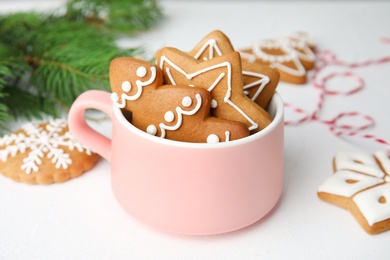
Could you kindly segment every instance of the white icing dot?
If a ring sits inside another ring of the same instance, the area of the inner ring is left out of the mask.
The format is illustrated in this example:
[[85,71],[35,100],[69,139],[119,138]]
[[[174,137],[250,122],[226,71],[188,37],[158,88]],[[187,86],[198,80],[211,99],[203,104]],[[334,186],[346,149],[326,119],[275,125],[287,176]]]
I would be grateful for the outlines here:
[[128,92],[131,90],[131,83],[128,81],[124,81],[121,86],[123,91]]
[[147,72],[147,69],[144,67],[142,66],[138,68],[136,72],[137,76],[142,78],[142,77],[146,76]]
[[210,134],[207,138],[207,143],[211,143],[209,144],[215,143],[219,143],[219,137],[215,134]]
[[216,100],[214,99],[212,99],[211,104],[211,108],[217,108],[218,104]]
[[164,118],[167,122],[171,122],[173,121],[175,117],[173,112],[171,111],[167,111],[164,116]]
[[118,97],[117,93],[113,92],[111,95],[111,100],[114,102],[118,102],[119,100],[119,95]]
[[156,135],[157,131],[157,130],[156,126],[152,125],[149,125],[146,130],[147,133],[152,135]]
[[192,105],[192,100],[189,96],[185,96],[182,100],[182,104],[184,107],[188,107]]

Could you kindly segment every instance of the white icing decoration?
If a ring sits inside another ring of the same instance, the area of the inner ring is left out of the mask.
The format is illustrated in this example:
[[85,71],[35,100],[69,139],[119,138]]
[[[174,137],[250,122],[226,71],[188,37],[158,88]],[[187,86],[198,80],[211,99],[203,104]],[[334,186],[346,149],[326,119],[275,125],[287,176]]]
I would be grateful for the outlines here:
[[227,131],[225,133],[225,142],[231,141],[230,140],[230,133],[231,132]]
[[382,178],[384,177],[384,174],[377,163],[375,159],[372,155],[362,151],[351,151],[347,152],[341,151],[336,154],[335,158],[335,162],[336,170],[345,169],[351,170],[362,173],[370,175],[375,177]]
[[258,73],[247,71],[242,71],[242,74],[246,76],[256,77],[260,79],[258,80],[253,82],[245,85],[243,87],[244,93],[248,93],[247,89],[254,87],[259,85],[259,87],[251,99],[253,101],[255,101],[260,94],[268,83],[270,82],[270,78],[268,76]]
[[143,66],[142,66],[138,68],[136,72],[136,75],[141,78],[146,76],[147,72],[147,69]]
[[[250,62],[254,62],[258,59],[270,63],[270,66],[295,76],[305,76],[306,71],[300,60],[304,60],[310,62],[314,62],[316,57],[312,50],[310,49],[309,44],[314,45],[312,40],[309,35],[303,32],[295,32],[289,36],[279,39],[265,39],[257,41],[252,48],[253,53],[249,53],[242,51],[240,51],[242,58],[246,59]],[[280,55],[269,54],[265,51],[265,49],[278,49],[284,53]],[[296,69],[285,65],[286,62],[293,62]]]
[[219,137],[215,134],[210,134],[207,138],[207,143],[211,144],[214,143],[219,143]]
[[256,60],[256,55],[254,54],[242,51],[240,51],[240,53],[241,57],[247,60],[252,63],[254,63]]
[[[323,192],[329,193],[345,197],[350,197],[360,191],[365,189],[376,185],[380,183],[384,183],[382,179],[372,177],[367,175],[361,174],[348,170],[340,170],[336,172],[321,185],[318,189],[318,191]],[[352,183],[348,183],[347,180],[352,180],[357,182]]]
[[287,40],[289,45],[293,48],[302,50],[304,52],[299,51],[295,51],[300,59],[305,60],[310,62],[314,62],[315,60],[315,55],[304,40],[296,38],[291,38]]
[[177,120],[176,124],[172,126],[168,126],[163,123],[160,123],[159,126],[161,130],[161,137],[164,138],[165,138],[166,132],[166,130],[169,130],[174,131],[180,128],[182,123],[182,119],[183,115],[193,115],[197,113],[201,107],[202,103],[202,98],[200,94],[196,94],[195,97],[197,101],[197,103],[195,107],[192,110],[188,111],[184,110],[180,107],[176,107],[177,116]]
[[387,151],[381,150],[383,151],[378,151],[375,153],[375,157],[378,159],[382,167],[387,175],[390,175],[390,160],[389,153]]
[[[270,66],[281,70],[289,74],[296,76],[305,76],[306,71],[299,59],[298,52],[292,48],[287,40],[283,39],[269,39],[267,40],[263,40],[257,41],[253,47],[253,52],[255,56],[265,62],[269,62]],[[266,49],[280,49],[285,54],[279,55],[273,55],[268,53],[263,50]],[[293,62],[296,68],[292,68],[283,64],[286,62]]]
[[[370,226],[374,225],[376,223],[390,218],[390,183],[384,183],[386,184],[376,186],[372,188],[358,194],[354,196],[353,200],[358,207],[360,211],[364,213],[364,216]],[[380,203],[379,200],[382,196],[386,199],[386,203]]]
[[222,52],[219,47],[215,39],[211,39],[205,43],[194,56],[195,59],[199,59],[200,56],[204,53],[206,48],[209,47],[209,53],[208,58],[206,57],[203,58],[203,60],[211,59],[214,58],[214,51],[217,52],[218,56],[222,56]]
[[[210,134],[207,138],[207,143],[211,144],[214,143],[219,143],[220,141],[219,137],[217,136],[219,135],[214,134]],[[225,133],[225,142],[229,142],[230,140],[230,133],[231,132],[227,131]]]
[[166,74],[168,77],[172,85],[177,85],[173,77],[172,76],[172,75],[169,68],[166,68]]
[[112,94],[111,92],[111,100],[114,102],[112,103],[117,103],[119,100],[119,95],[118,97],[117,93],[113,92]]
[[305,44],[306,45],[309,45],[314,46],[315,44],[315,42],[312,36],[307,33],[302,31],[296,31],[286,36],[289,38],[299,40],[300,43],[301,41],[301,45],[300,48],[303,48]]
[[[137,100],[141,95],[144,87],[151,85],[155,80],[157,75],[155,66],[150,68],[151,72],[151,75],[149,79],[149,80],[144,81],[138,80],[136,80],[137,92],[133,95],[127,95],[126,93],[122,93],[121,97],[116,98],[114,95],[110,96],[115,106],[120,108],[124,108],[126,105],[126,100],[133,101],[133,100]],[[119,104],[119,100],[121,101]]]
[[[318,191],[346,197],[351,197],[369,224],[371,226],[379,222],[390,218],[390,176],[383,172],[374,157],[364,152],[358,151],[340,152],[335,156],[337,171],[320,186]],[[379,151],[374,154],[382,168],[387,172],[390,166],[390,159],[387,151]],[[383,197],[386,202],[384,203],[379,200]]]
[[[251,118],[239,107],[235,103],[230,100],[232,89],[232,67],[230,62],[225,61],[195,72],[191,73],[186,73],[183,69],[173,62],[166,56],[161,56],[159,67],[162,69],[164,68],[164,63],[167,63],[178,72],[183,75],[189,80],[193,79],[195,77],[212,70],[220,68],[226,67],[227,71],[227,74],[223,73],[220,74],[207,90],[211,92],[226,75],[227,79],[227,88],[226,93],[224,97],[224,102],[230,105],[242,115],[251,125],[248,130],[253,130],[258,128],[258,124]],[[171,84],[176,85],[176,83],[171,72],[170,73],[169,67],[165,69],[167,75],[171,82]]]
[[0,160],[6,162],[9,157],[13,157],[19,154],[26,153],[27,149],[30,149],[23,161],[21,168],[27,174],[38,171],[43,158],[49,158],[58,170],[60,168],[66,169],[73,163],[69,155],[60,147],[63,146],[71,150],[76,149],[81,152],[86,152],[86,154],[90,155],[91,151],[76,140],[69,132],[59,135],[67,125],[65,120],[57,119],[55,120],[51,120],[44,129],[37,123],[30,123],[23,126],[22,129],[27,133],[12,134],[3,136],[0,140],[0,145],[7,145],[4,149],[0,151]]
[[[263,59],[264,61],[273,62],[286,62],[293,61],[293,57],[291,55],[293,52],[293,50],[285,40],[279,39],[268,39],[266,40],[261,40],[257,41],[255,45],[254,52],[258,57]],[[275,55],[273,54],[266,53],[263,49],[280,49],[284,54]]]
[[[242,74],[248,76],[257,77],[260,79],[256,81],[243,86],[243,89],[245,93],[246,91],[245,90],[252,87],[259,85],[260,85],[258,89],[251,99],[252,99],[252,101],[256,100],[259,95],[266,85],[269,83],[270,79],[268,76],[258,73],[247,71],[242,71]],[[199,59],[199,58],[205,51],[208,46],[209,48],[209,53],[208,58],[204,57],[203,60],[211,59],[215,57],[215,51],[218,56],[222,56],[223,54],[217,43],[216,39],[211,39],[205,43],[194,56],[194,58]]]
[[156,126],[152,125],[149,125],[146,130],[147,133],[152,135],[156,135],[157,134],[157,130]]
[[218,106],[218,102],[214,99],[212,99],[211,104],[211,108],[217,108]]
[[[214,90],[214,89],[219,83],[226,74],[225,73],[221,73],[217,78],[210,86],[207,90],[210,92]],[[230,97],[231,93],[232,92],[228,93],[230,99]],[[231,87],[230,90],[231,92]]]
[[185,107],[190,107],[192,104],[192,99],[188,96],[187,96],[183,98],[182,101],[182,105]]
[[167,111],[164,116],[165,121],[170,122],[174,121],[174,119],[175,117],[173,112],[171,111]]
[[125,92],[129,92],[131,89],[131,83],[128,81],[124,81],[121,85],[122,90]]

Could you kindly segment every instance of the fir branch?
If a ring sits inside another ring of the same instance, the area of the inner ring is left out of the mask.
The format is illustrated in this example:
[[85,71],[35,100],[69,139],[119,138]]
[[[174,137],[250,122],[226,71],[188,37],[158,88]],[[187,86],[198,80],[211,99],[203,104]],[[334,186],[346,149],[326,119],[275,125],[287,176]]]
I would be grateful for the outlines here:
[[[12,118],[13,113],[13,109],[16,108],[17,104],[10,102],[12,98],[12,91],[14,89],[9,86],[15,86],[20,83],[23,78],[23,76],[31,71],[30,67],[28,65],[25,61],[21,52],[19,52],[16,48],[10,47],[0,42],[0,130],[5,128],[5,121]],[[24,103],[23,96],[15,95],[21,103]]]
[[60,114],[60,110],[57,104],[52,100],[50,98],[38,95],[14,86],[9,86],[4,89],[8,95],[3,101],[6,106],[10,108],[8,111],[9,115],[15,118],[24,118],[29,119],[36,118],[41,119],[44,114],[53,116],[54,118]]
[[69,0],[65,12],[61,16],[57,13],[51,14],[40,14],[32,12],[11,14],[0,16],[0,131],[5,125],[6,119],[41,117],[42,113],[57,116],[60,110],[68,109],[78,95],[89,89],[109,89],[108,74],[110,60],[120,56],[139,56],[143,54],[143,48],[121,49],[116,45],[116,32],[132,33],[148,29],[162,18],[162,13],[155,0],[116,0],[112,1],[98,0]]
[[[120,56],[134,56],[140,49],[133,49],[121,50],[116,46],[112,37],[108,35],[103,35],[96,28],[90,27],[86,27],[82,24],[78,22],[58,21],[49,23],[51,24],[37,30],[29,41],[35,48],[30,50],[26,58],[36,67],[31,76],[31,80],[30,84],[38,87],[38,92],[50,95],[64,107],[69,107],[77,96],[88,89],[104,89],[109,90],[108,77],[108,70],[110,61],[114,58]],[[76,32],[71,35],[71,31]]]
[[19,48],[26,48],[25,43],[26,45],[26,37],[32,33],[38,28],[42,25],[44,18],[42,15],[35,13],[14,13],[0,17],[0,38],[2,43]]
[[128,34],[146,30],[155,25],[163,17],[162,12],[156,0],[114,0],[110,1],[102,0],[70,0],[67,4],[67,10],[65,17],[71,20],[83,21],[107,31],[119,32]]
[[[2,102],[0,102],[0,130],[4,130],[5,129],[5,125],[4,122],[10,118],[10,117],[8,113],[8,107]],[[4,89],[2,80],[0,78],[0,100],[5,100],[5,99],[7,96],[6,92],[4,92]],[[1,74],[1,70],[0,73]],[[0,76],[1,78],[1,75]]]

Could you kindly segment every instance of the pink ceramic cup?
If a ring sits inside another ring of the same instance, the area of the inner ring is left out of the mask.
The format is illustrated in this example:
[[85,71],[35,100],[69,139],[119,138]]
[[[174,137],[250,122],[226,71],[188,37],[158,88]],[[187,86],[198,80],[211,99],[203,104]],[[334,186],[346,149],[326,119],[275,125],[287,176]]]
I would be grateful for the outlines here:
[[[272,123],[260,132],[245,138],[229,142],[212,144],[200,143],[188,143],[169,140],[150,135],[136,128],[126,120],[119,109],[114,107],[108,92],[92,90],[84,93],[74,102],[69,114],[69,129],[76,138],[109,161],[111,165],[111,174],[112,190],[121,206],[129,213],[140,220],[165,231],[182,234],[201,235],[217,234],[240,229],[257,221],[267,214],[276,204],[282,192],[284,167],[283,162],[284,152],[283,125],[283,103],[277,92],[273,97],[268,110],[273,119]],[[83,115],[86,109],[99,109],[112,118],[112,139],[108,139],[89,127]]]

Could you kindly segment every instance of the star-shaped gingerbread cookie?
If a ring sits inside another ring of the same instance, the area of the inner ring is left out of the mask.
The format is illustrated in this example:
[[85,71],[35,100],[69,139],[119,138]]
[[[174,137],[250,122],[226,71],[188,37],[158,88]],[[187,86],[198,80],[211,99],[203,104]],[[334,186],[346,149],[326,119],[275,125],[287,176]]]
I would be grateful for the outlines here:
[[[255,102],[263,108],[266,108],[275,91],[278,84],[280,75],[278,71],[268,66],[250,62],[246,60],[241,60],[242,66],[243,90],[245,95],[247,95],[251,100]],[[219,30],[215,30],[207,35],[190,51],[188,53],[192,56],[201,61],[207,60],[230,53],[235,51],[235,50],[229,38],[224,33]]]
[[315,47],[307,34],[301,32],[299,33],[295,33],[285,37],[270,39],[262,39],[255,42],[252,47],[240,50],[243,59],[249,62],[266,65],[277,69],[280,73],[280,80],[291,83],[298,84],[304,84],[306,81],[306,77],[307,71],[313,68],[315,64],[315,56],[314,52]]
[[217,117],[244,123],[252,133],[257,132],[266,127],[271,121],[269,114],[261,107],[244,95],[243,90],[241,59],[238,52],[233,52],[204,61],[200,61],[192,56],[179,50],[174,48],[167,47],[158,51],[156,55],[156,64],[163,70],[164,82],[167,84],[193,86],[200,87],[208,90],[211,94],[213,99],[211,104],[212,114]]
[[355,151],[345,152],[343,151],[336,154],[334,161],[334,174],[325,181],[318,189],[318,194],[319,198],[350,211],[365,231],[370,234],[375,234],[390,230],[390,159],[388,151],[379,151],[372,155],[362,151]]

